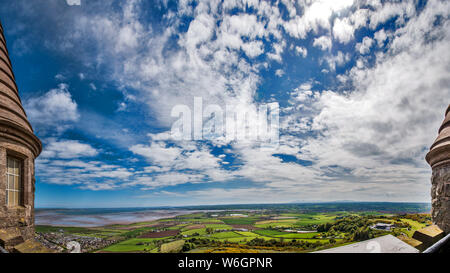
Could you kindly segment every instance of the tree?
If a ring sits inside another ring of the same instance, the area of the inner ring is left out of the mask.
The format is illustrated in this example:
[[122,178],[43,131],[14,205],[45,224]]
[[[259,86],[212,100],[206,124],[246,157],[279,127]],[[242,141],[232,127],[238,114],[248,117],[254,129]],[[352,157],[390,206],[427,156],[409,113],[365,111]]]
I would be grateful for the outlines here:
[[207,234],[211,234],[214,233],[214,229],[210,227],[208,227],[207,229],[206,227],[206,232]]

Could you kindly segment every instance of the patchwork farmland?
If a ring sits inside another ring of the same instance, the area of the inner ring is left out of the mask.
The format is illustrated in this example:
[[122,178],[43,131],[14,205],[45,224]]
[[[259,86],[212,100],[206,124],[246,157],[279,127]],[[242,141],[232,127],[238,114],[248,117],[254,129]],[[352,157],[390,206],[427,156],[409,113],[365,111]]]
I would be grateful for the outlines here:
[[[89,249],[90,252],[115,253],[150,253],[189,252],[194,253],[251,252],[255,253],[274,252],[307,252],[339,246],[355,241],[391,234],[400,237],[405,236],[410,237],[415,230],[430,224],[429,215],[425,214],[390,214],[378,212],[349,212],[345,211],[323,212],[305,212],[270,210],[244,210],[234,211],[222,210],[224,211],[206,212],[184,215],[171,218],[125,225],[115,225],[91,228],[38,226],[37,231],[43,234],[54,234],[58,232],[62,232],[67,235],[73,235],[100,238],[110,243],[106,247],[103,245],[97,249]],[[369,228],[374,224],[379,222],[392,224],[392,230],[377,230]]]

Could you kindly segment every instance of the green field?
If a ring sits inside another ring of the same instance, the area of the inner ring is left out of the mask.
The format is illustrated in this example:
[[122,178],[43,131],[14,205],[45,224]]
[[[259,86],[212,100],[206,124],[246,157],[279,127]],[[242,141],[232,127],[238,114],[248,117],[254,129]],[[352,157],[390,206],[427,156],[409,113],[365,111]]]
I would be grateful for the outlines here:
[[426,225],[410,219],[403,219],[400,221],[410,224],[412,228],[410,230],[404,229],[401,230],[409,236],[407,237],[412,237],[412,236],[414,232],[415,231],[422,228],[426,227]]
[[149,251],[157,247],[155,246],[154,242],[158,239],[150,238],[133,238],[110,246],[102,250],[102,251],[111,252],[140,252],[145,250]]
[[184,231],[180,234],[185,235],[192,235],[196,233],[200,234],[198,235],[202,235],[206,234],[206,228],[203,228],[199,229],[195,229]]
[[251,225],[253,224],[261,218],[259,217],[223,217],[225,218],[221,218],[221,219],[225,224],[232,225]]
[[161,253],[176,253],[181,251],[183,246],[185,242],[184,240],[178,240],[173,242],[162,244],[161,247]]
[[295,239],[300,238],[307,239],[311,239],[315,236],[318,237],[320,233],[316,232],[306,233],[299,233],[283,232],[275,230],[255,230],[254,233],[265,236],[273,237],[278,238],[288,238]]
[[219,232],[221,233],[216,233],[211,235],[212,238],[223,239],[230,238],[243,237],[243,236],[235,232]]
[[280,235],[274,236],[278,238],[295,239],[313,239],[313,238],[315,235],[318,239],[318,235],[321,233],[314,232],[312,233],[292,233]]
[[232,229],[232,227],[228,225],[224,224],[206,224],[205,226],[206,228],[219,229]]
[[[43,233],[60,233],[99,238],[107,240],[107,247],[95,250],[102,252],[179,252],[183,251],[194,252],[227,252],[307,252],[352,243],[357,230],[369,230],[362,240],[388,234],[399,236],[403,234],[411,237],[415,231],[428,225],[430,221],[421,214],[401,215],[393,213],[382,213],[374,211],[341,211],[321,212],[313,211],[309,212],[286,209],[288,210],[238,211],[202,212],[171,218],[152,221],[90,228],[74,227],[37,226],[35,231]],[[398,226],[391,231],[380,231],[369,229],[376,222],[388,222]],[[140,238],[156,236],[155,231],[159,233],[165,232],[174,235],[162,238]],[[248,217],[230,216],[237,213],[248,215]],[[296,232],[301,230],[310,231],[303,233]],[[172,230],[181,230],[178,234]],[[243,228],[249,231],[239,231]]]

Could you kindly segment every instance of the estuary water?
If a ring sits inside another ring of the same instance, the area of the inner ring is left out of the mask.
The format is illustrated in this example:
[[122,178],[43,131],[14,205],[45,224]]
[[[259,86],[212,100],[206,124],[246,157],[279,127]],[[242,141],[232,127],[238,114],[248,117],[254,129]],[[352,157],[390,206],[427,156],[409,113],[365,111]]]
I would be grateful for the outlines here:
[[35,209],[35,219],[36,225],[68,226],[81,227],[91,227],[118,224],[126,224],[156,220],[158,219],[175,217],[181,215],[197,212],[193,210],[171,209],[132,208],[94,208],[90,209]]

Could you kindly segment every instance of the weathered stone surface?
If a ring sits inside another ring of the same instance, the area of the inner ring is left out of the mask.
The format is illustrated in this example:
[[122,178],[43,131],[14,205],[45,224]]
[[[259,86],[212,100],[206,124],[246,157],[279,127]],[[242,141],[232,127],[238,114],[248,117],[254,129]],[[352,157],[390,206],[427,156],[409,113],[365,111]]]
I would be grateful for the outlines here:
[[19,229],[15,229],[13,228],[8,230],[4,230],[0,229],[0,245],[4,248],[9,251],[16,245],[24,242],[24,241]]
[[440,227],[445,233],[450,233],[450,104],[446,111],[446,115],[444,119],[443,123],[439,129],[439,135],[431,147],[429,152],[425,158],[432,168],[432,176],[431,180],[432,186],[431,190],[432,206],[431,214],[432,214],[433,223]]
[[430,246],[434,244],[444,237],[444,233],[442,229],[441,229],[436,225],[432,225],[416,231],[415,231],[412,238],[422,242],[424,248],[428,248]]
[[12,251],[10,252],[17,253],[47,253],[56,252],[52,250],[33,240],[28,240],[24,242],[13,247]]
[[432,187],[431,191],[432,203],[432,210],[431,212],[434,223],[447,233],[450,232],[450,164],[448,165],[440,166],[433,169],[432,176]]
[[407,236],[402,235],[398,237],[399,239],[413,247],[421,251],[424,251],[426,249],[424,243],[420,241],[409,237]]

